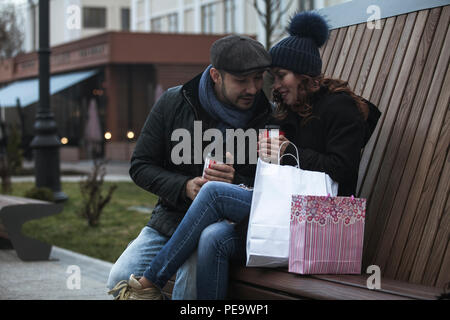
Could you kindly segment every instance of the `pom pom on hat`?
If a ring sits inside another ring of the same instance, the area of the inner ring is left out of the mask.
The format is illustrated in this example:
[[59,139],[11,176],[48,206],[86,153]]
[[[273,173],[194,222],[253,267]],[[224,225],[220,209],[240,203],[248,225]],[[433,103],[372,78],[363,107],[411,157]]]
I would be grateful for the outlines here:
[[329,28],[324,18],[317,13],[309,11],[310,12],[302,12],[297,14],[291,19],[288,30],[290,35],[279,42],[269,50],[272,57],[272,67],[279,67],[290,70],[296,73],[312,76],[317,76],[321,74],[322,62],[320,55],[319,49],[327,41],[329,33]]
[[297,14],[292,17],[288,29],[288,31],[291,36],[296,36],[304,38],[311,38],[320,49],[327,40],[329,35],[329,28],[327,23],[323,17],[317,13],[308,11],[310,12],[302,12]]

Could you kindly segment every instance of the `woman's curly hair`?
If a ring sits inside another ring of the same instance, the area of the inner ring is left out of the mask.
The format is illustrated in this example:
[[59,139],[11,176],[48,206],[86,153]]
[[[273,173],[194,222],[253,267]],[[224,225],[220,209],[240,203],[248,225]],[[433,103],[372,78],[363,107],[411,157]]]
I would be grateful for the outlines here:
[[274,102],[276,103],[277,107],[275,111],[275,118],[282,120],[286,118],[289,109],[303,117],[302,124],[304,124],[311,119],[313,112],[312,102],[319,91],[323,88],[330,93],[335,93],[344,92],[354,99],[355,102],[364,119],[367,120],[369,109],[366,103],[350,89],[347,82],[342,80],[327,78],[321,75],[314,77],[306,75],[302,75],[294,74],[300,81],[298,86],[297,101],[294,105],[288,105],[283,102],[281,95],[278,91],[274,90],[273,94]]

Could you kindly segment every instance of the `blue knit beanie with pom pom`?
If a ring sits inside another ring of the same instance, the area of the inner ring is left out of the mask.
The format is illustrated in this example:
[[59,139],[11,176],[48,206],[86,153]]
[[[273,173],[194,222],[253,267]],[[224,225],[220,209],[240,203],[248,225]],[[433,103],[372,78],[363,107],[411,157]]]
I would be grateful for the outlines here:
[[305,74],[311,76],[317,76],[321,74],[322,65],[322,61],[320,56],[319,49],[325,43],[328,38],[329,32],[329,28],[323,17],[317,13],[309,11],[296,14],[290,21],[288,29],[290,36],[282,40],[270,49],[270,53],[272,57],[272,67],[278,67],[290,70],[299,74]]

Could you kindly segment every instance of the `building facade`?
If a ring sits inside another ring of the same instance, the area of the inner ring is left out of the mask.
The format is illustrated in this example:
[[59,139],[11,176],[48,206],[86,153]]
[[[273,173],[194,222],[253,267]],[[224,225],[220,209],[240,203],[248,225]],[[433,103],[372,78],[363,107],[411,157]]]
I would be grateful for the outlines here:
[[[58,133],[64,145],[61,149],[61,160],[77,160],[99,155],[114,160],[129,160],[132,150],[146,118],[155,101],[167,88],[183,83],[203,70],[209,63],[209,48],[214,41],[226,34],[234,33],[254,35],[264,44],[265,35],[252,0],[50,0],[51,90],[51,104],[58,127]],[[34,135],[33,129],[38,97],[37,77],[38,73],[38,15],[37,0],[29,0],[26,4],[28,17],[26,21],[25,53],[0,62],[0,97],[1,119],[21,125],[26,148]],[[280,0],[281,8],[286,12],[278,31],[283,31],[288,21],[288,17],[296,11],[317,8],[337,3],[344,0]],[[274,37],[283,37],[282,32],[276,32]],[[258,0],[262,9],[264,0]]]
[[[130,31],[130,6],[131,0],[50,0],[50,45],[54,46],[109,31]],[[38,7],[38,0],[29,0],[23,6],[24,10],[23,14],[26,18],[24,27],[25,31],[24,48],[25,52],[29,52],[36,51],[38,47],[39,20]]]
[[[109,31],[126,31],[168,33],[221,34],[237,33],[255,35],[259,41],[265,44],[265,31],[260,21],[252,0],[50,0],[50,45],[55,46],[82,38]],[[24,52],[36,51],[38,47],[38,0],[23,0],[20,7],[24,22]],[[299,10],[320,9],[352,0],[279,0],[281,10],[286,10],[285,18],[281,20],[273,37],[273,42],[283,36],[285,28],[288,22],[288,17]],[[257,0],[259,8],[264,11],[264,0]]]
[[[259,41],[265,44],[265,30],[260,22],[258,14],[253,4],[253,0],[131,0],[131,30],[142,32],[183,33],[223,34],[234,33],[255,35]],[[280,9],[286,12],[275,33],[273,41],[284,35],[284,30],[288,22],[288,17],[299,10],[319,9],[348,1],[349,0],[280,0]],[[261,11],[265,8],[263,0],[256,0]]]
[[[224,35],[199,35],[116,32],[108,32],[59,45],[51,48],[50,68],[51,74],[50,84],[51,106],[58,128],[58,134],[62,141],[61,160],[78,160],[99,156],[114,160],[129,161],[135,142],[154,103],[166,89],[183,83],[199,73],[209,64],[209,50],[212,43]],[[34,134],[34,125],[36,109],[39,102],[37,77],[39,66],[37,52],[30,52],[0,62],[0,104],[1,118],[8,125],[15,125],[22,128],[26,152],[30,153],[29,144]]]

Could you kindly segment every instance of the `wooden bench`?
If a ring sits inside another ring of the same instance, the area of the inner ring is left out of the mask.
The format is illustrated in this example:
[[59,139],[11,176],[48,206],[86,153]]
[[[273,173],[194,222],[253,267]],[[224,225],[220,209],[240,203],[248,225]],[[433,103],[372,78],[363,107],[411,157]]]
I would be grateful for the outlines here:
[[[361,300],[436,300],[446,291],[436,287],[413,284],[407,282],[385,278],[380,278],[381,289],[369,289],[366,284],[370,275],[300,275],[289,273],[287,269],[279,268],[274,269],[266,268],[253,268],[233,265],[230,271],[231,278],[228,295],[229,299],[248,300]],[[174,285],[175,277],[173,277],[164,288],[163,293],[170,298]]]
[[[450,47],[450,5],[442,6],[394,15],[381,19],[381,29],[369,29],[366,24],[367,16],[358,24],[340,27],[332,30],[328,41],[321,51],[324,73],[329,76],[346,80],[356,93],[377,105],[382,113],[377,128],[363,153],[360,167],[357,196],[368,199],[365,232],[362,275],[320,275],[302,276],[288,273],[285,269],[273,269],[233,267],[231,271],[230,297],[234,299],[435,299],[444,292],[444,288],[450,281],[450,157],[449,153],[450,135],[450,71],[449,67]],[[364,274],[369,265],[378,265],[381,271],[381,290],[369,290],[366,285],[369,274]],[[331,20],[336,13],[336,6],[321,11]],[[347,16],[352,17],[351,9],[355,2],[350,2],[340,6],[347,6]],[[172,283],[166,287],[170,293]],[[380,0],[379,5],[388,2]]]
[[[407,13],[382,19],[380,29],[369,29],[365,22],[332,30],[330,38],[322,50],[324,73],[332,77],[347,80],[356,93],[376,104],[383,113],[376,130],[364,151],[359,172],[358,196],[368,199],[363,265],[363,273],[369,265],[379,265],[382,275],[381,290],[368,290],[365,284],[369,275],[353,276],[302,276],[290,274],[283,270],[267,270],[247,268],[236,268],[232,271],[231,296],[235,298],[276,298],[349,299],[432,299],[444,292],[444,287],[450,280],[450,250],[449,241],[450,212],[449,208],[450,172],[449,146],[450,138],[450,112],[449,108],[450,84],[450,34],[448,30],[450,19],[450,5]],[[331,17],[333,8],[329,8],[327,16]]]
[[3,224],[4,230],[1,236],[3,237],[7,236],[10,240],[20,259],[25,261],[48,260],[52,246],[35,239],[30,238],[22,234],[22,225],[27,221],[44,217],[56,214],[62,211],[63,205],[32,199],[10,196],[0,195],[0,220]]
[[367,286],[367,280],[370,275],[299,275],[288,273],[286,269],[248,268],[234,266],[231,271],[232,279],[229,290],[229,297],[233,299],[259,299],[263,300],[298,299],[333,300],[435,300],[443,293],[442,289],[433,287],[413,284],[402,281],[383,278],[380,280],[381,288],[370,290]]

